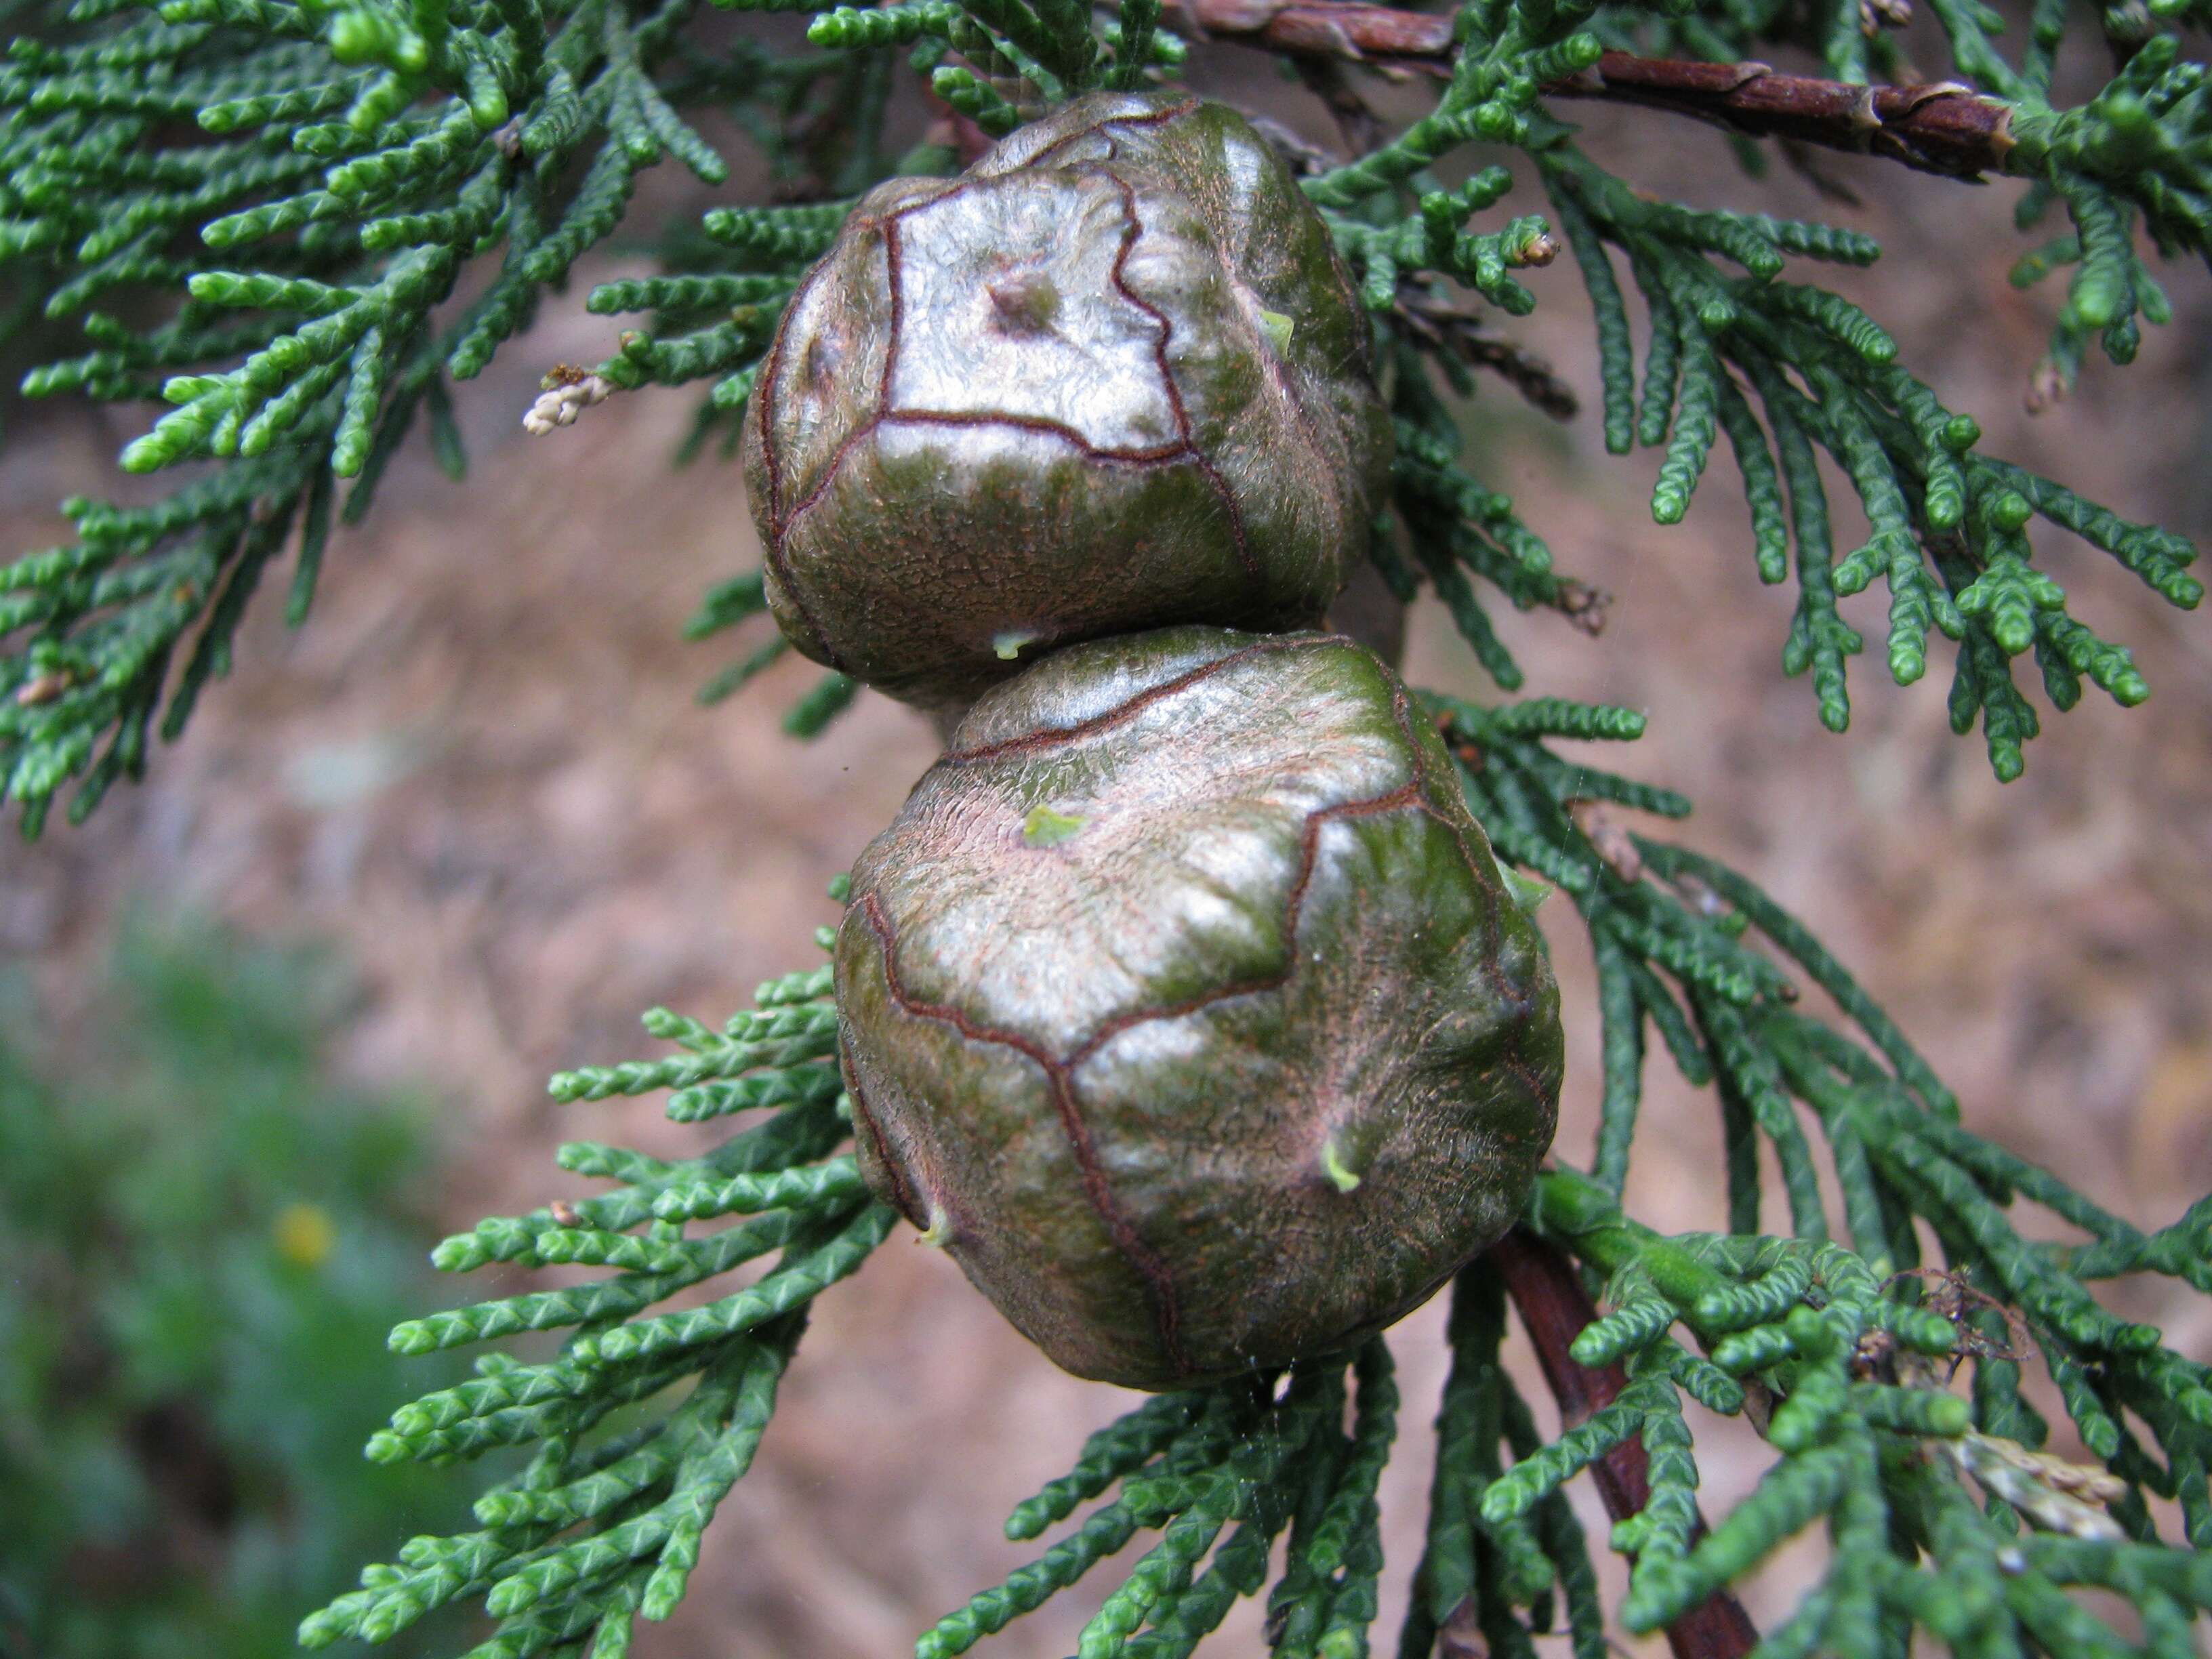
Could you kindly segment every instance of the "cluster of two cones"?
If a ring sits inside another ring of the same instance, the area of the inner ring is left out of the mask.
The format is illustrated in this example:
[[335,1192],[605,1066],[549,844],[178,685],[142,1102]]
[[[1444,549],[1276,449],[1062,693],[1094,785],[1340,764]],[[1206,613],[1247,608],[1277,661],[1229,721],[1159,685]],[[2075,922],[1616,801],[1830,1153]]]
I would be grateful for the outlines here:
[[1326,229],[1268,147],[1235,114],[1182,96],[1099,94],[1012,137],[960,178],[892,180],[869,197],[794,297],[749,410],[745,463],[777,621],[800,651],[940,715],[952,744],[858,864],[836,957],[843,1055],[863,1170],[1048,1355],[1075,1373],[1150,1389],[1182,1387],[1344,1348],[1410,1310],[1511,1224],[1551,1136],[1562,1058],[1556,993],[1539,935],[1510,896],[1438,741],[1389,667],[1349,639],[1308,631],[1361,562],[1388,476],[1390,427],[1370,378],[1365,325]]

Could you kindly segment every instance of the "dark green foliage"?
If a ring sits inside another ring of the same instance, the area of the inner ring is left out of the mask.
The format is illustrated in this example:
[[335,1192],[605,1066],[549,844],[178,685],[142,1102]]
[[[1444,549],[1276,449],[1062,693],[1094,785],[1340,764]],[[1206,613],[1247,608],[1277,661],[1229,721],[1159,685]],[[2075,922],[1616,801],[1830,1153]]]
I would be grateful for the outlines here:
[[432,1146],[420,1103],[359,1097],[332,1083],[323,1049],[344,988],[328,963],[293,952],[246,949],[203,927],[159,928],[140,922],[120,938],[112,981],[66,1047],[24,1040],[27,1000],[0,1024],[0,1477],[10,1496],[0,1519],[0,1651],[54,1659],[147,1659],[186,1652],[282,1659],[303,1600],[329,1594],[411,1513],[457,1497],[450,1477],[364,1464],[357,1441],[403,1382],[401,1363],[374,1352],[374,1334],[421,1294],[428,1276],[415,1266]]
[[[59,15],[15,42],[0,76],[0,257],[49,318],[81,327],[90,349],[33,370],[25,392],[174,404],[122,458],[136,471],[215,457],[219,468],[149,509],[71,504],[80,539],[0,572],[0,632],[19,636],[0,671],[0,769],[34,832],[58,787],[81,775],[71,813],[88,812],[117,776],[141,774],[152,724],[173,736],[204,681],[228,671],[231,635],[264,565],[301,534],[294,620],[305,614],[331,515],[356,522],[418,412],[449,472],[462,466],[446,383],[475,377],[581,254],[619,224],[638,172],[668,153],[715,183],[727,166],[676,111],[748,98],[784,111],[836,76],[833,61],[781,64],[743,44],[706,61],[678,39],[690,8],[496,6],[313,11],[257,0],[174,0],[155,14],[82,31]],[[742,364],[764,344],[775,307],[730,301],[779,298],[789,277],[733,275],[734,285],[636,297],[676,319],[720,308],[723,322],[675,338],[635,337],[599,371],[617,386],[690,379]],[[472,259],[498,265],[465,307],[445,304]],[[785,248],[767,263],[787,270],[799,252]]]
[[[1645,202],[1579,155],[1564,136],[1537,157],[1597,302],[1607,398],[1607,441],[1626,447],[1627,393],[1635,376],[1607,245],[1619,248],[1649,306],[1655,330],[1633,436],[1667,449],[1652,501],[1655,518],[1669,524],[1684,515],[1718,429],[1726,432],[1745,478],[1761,577],[1781,580],[1789,534],[1795,534],[1801,601],[1783,661],[1790,674],[1811,670],[1824,723],[1840,732],[1850,720],[1844,659],[1863,647],[1835,603],[1881,580],[1890,591],[1887,666],[1899,685],[1924,674],[1931,629],[1961,643],[1954,720],[1984,712],[1992,766],[2001,778],[2016,777],[2034,716],[2010,696],[2009,659],[2034,646],[2039,629],[2075,629],[2063,588],[2027,564],[2032,553],[2022,531],[2033,511],[2087,537],[2178,605],[2194,607],[2203,585],[2181,571],[2194,551],[2165,532],[2124,525],[2086,502],[2069,518],[2041,505],[2070,492],[2038,477],[2032,494],[2018,488],[2019,470],[1973,453],[1978,429],[1896,363],[1897,345],[1871,318],[1830,291],[1776,281],[1785,252],[1859,263],[1873,257],[1872,245],[1817,228]],[[1814,459],[1825,449],[1850,479],[1872,526],[1870,539],[1839,560]],[[2148,694],[2112,672],[2100,682],[2123,703]],[[1749,276],[1724,276],[1709,264],[1715,252],[1744,266]],[[1763,404],[1780,465],[1749,405],[1750,398]],[[2084,630],[2084,650],[2115,651]]]

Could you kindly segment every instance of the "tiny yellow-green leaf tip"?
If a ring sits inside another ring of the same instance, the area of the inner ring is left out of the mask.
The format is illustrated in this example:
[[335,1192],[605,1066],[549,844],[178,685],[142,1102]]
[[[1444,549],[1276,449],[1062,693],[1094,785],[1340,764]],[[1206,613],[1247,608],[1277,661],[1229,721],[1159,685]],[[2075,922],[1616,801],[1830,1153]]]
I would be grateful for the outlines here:
[[1334,1141],[1331,1139],[1324,1143],[1322,1154],[1322,1164],[1324,1172],[1340,1192],[1347,1194],[1358,1188],[1361,1183],[1361,1176],[1344,1163]]
[[1079,832],[1088,821],[1083,816],[1060,813],[1048,806],[1041,805],[1032,809],[1024,821],[1022,834],[1025,844],[1036,848],[1049,848],[1067,841]]

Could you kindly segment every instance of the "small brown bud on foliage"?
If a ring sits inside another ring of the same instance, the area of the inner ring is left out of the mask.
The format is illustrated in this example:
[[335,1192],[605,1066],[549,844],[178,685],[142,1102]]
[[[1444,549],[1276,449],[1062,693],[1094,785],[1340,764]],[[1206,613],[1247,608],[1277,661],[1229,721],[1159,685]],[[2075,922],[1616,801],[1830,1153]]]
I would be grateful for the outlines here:
[[1360,560],[1388,473],[1390,426],[1370,380],[1365,321],[1324,224],[1269,147],[1237,114],[1182,94],[1103,94],[1085,97],[1003,141],[959,179],[896,179],[869,194],[792,301],[754,388],[744,440],[749,493],[767,551],[767,593],[783,632],[805,654],[923,708],[957,709],[1019,668],[1003,641],[1020,638],[1026,657],[1067,642],[1187,620],[1271,629],[1311,625]]
[[1191,626],[1069,647],[981,699],[893,824],[860,860],[836,955],[842,1049],[863,1171],[1054,1359],[1077,1374],[1147,1389],[1175,1388],[1341,1348],[1404,1316],[1513,1223],[1551,1139],[1563,1057],[1557,992],[1540,935],[1502,884],[1485,836],[1466,811],[1443,745],[1389,668],[1347,639],[1312,635],[1267,637]]

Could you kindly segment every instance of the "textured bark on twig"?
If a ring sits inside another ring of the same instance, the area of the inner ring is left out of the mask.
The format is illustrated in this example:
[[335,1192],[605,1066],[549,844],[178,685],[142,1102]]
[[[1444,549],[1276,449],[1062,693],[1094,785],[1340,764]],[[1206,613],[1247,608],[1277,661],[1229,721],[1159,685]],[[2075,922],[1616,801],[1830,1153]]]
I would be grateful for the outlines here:
[[1644,58],[1607,52],[1588,74],[1547,88],[1553,95],[1630,102],[1694,116],[1746,134],[1881,156],[1925,171],[1966,179],[2002,170],[2014,143],[2009,133],[2010,106],[1954,82],[1872,87],[1778,73],[1757,63],[1728,64]]
[[[1550,95],[1634,103],[1694,117],[1742,133],[1881,156],[1945,176],[1968,179],[2003,169],[2012,147],[2009,105],[1955,83],[1871,87],[1776,72],[1764,64],[1653,59],[1609,51],[1585,74],[1547,87]],[[1181,0],[1184,15],[1199,35],[1286,54],[1401,66],[1440,64],[1451,52],[1451,18],[1344,0]]]
[[[1488,1255],[1534,1344],[1548,1385],[1559,1405],[1565,1427],[1573,1427],[1613,1401],[1627,1385],[1626,1374],[1618,1364],[1593,1369],[1574,1361],[1568,1350],[1574,1338],[1598,1316],[1570,1259],[1523,1228],[1509,1234]],[[1721,1591],[1666,1627],[1674,1659],[1741,1659],[1758,1645],[1758,1632],[1739,1601]],[[1616,1522],[1641,1510],[1649,1499],[1648,1460],[1640,1440],[1632,1437],[1604,1455],[1591,1471],[1608,1514]]]

